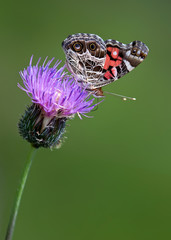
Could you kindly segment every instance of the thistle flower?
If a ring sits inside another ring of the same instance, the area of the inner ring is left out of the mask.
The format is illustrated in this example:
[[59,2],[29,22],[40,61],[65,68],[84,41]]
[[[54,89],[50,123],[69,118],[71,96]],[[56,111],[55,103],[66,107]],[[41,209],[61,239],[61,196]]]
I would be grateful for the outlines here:
[[51,68],[50,66],[54,58],[53,58],[46,63],[47,57],[42,66],[39,66],[40,58],[36,65],[32,66],[33,55],[30,60],[30,64],[27,68],[20,72],[20,75],[23,81],[24,87],[19,84],[18,83],[18,87],[27,93],[32,100],[33,104],[26,111],[19,122],[19,131],[21,135],[25,139],[30,142],[33,146],[37,148],[42,147],[51,148],[58,147],[61,141],[61,138],[65,130],[65,126],[66,120],[71,119],[76,113],[81,119],[81,115],[87,116],[85,114],[91,111],[97,104],[92,105],[94,100],[95,99],[90,99],[90,94],[86,90],[81,88],[72,77],[67,75],[64,71],[65,65],[58,70],[57,68],[60,63],[58,60]]

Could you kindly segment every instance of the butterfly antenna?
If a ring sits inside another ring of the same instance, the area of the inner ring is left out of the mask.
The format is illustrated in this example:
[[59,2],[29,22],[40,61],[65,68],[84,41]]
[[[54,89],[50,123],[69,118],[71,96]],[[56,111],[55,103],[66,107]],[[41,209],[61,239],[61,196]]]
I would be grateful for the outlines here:
[[125,96],[118,94],[104,91],[104,93],[111,95],[112,95],[122,98],[125,102],[127,100],[131,100],[135,101],[137,99],[135,98],[130,97],[126,96]]

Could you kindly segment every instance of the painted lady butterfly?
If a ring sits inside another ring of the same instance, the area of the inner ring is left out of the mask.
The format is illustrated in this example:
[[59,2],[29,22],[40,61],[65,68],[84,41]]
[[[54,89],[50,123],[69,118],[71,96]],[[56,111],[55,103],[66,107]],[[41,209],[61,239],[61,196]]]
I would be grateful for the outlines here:
[[110,39],[105,41],[97,35],[93,34],[79,33],[67,37],[62,44],[66,57],[66,64],[68,69],[74,76],[76,80],[79,83],[89,91],[93,91],[91,93],[97,97],[103,96],[103,92],[101,88],[102,87],[112,82],[117,80],[134,69],[138,65],[145,59],[147,55],[149,50],[147,46],[143,43],[139,41],[134,41],[128,44],[124,44],[115,40]]

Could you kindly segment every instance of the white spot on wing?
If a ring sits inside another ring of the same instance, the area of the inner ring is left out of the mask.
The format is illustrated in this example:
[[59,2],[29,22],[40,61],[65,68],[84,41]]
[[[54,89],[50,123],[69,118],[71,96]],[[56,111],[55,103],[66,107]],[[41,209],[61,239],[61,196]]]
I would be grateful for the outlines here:
[[130,50],[126,52],[126,56],[129,56],[131,52]]
[[133,67],[132,67],[129,61],[125,60],[124,61],[125,63],[128,70],[129,71],[131,71],[135,68]]

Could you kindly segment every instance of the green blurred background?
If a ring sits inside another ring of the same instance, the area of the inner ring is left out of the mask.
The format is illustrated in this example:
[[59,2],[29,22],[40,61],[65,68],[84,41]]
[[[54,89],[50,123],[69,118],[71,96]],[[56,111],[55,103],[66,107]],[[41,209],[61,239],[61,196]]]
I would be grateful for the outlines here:
[[30,57],[34,53],[34,63],[41,57],[55,57],[64,61],[65,57],[60,43],[70,34],[81,32],[98,34],[104,39],[112,38],[127,44],[134,40],[140,40],[146,43],[150,49],[149,56],[140,66],[120,80],[103,88],[107,91],[123,94],[137,98],[137,101],[123,101],[118,98],[108,95],[97,111],[91,113],[95,118],[81,120],[77,117],[71,121],[66,134],[67,138],[61,149],[53,151],[43,149],[39,151],[33,164],[22,200],[13,240],[43,240],[47,239],[74,240],[94,240],[115,239],[120,240],[171,239],[171,153],[170,149],[171,131],[170,93],[171,85],[170,76],[171,2],[166,0],[160,1],[113,1],[106,0],[92,1],[51,1],[13,1],[1,1],[0,13],[1,45],[0,57],[1,93],[1,122],[0,181],[0,239],[4,239],[12,205],[23,167],[30,148],[29,144],[18,135],[17,122],[30,100],[24,92],[17,88],[17,82],[21,82],[18,72],[28,65]]

